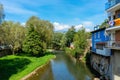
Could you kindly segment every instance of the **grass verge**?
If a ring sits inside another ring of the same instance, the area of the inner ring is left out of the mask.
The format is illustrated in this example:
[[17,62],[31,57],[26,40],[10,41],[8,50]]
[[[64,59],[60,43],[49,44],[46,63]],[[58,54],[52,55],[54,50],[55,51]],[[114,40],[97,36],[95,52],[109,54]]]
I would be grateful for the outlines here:
[[51,59],[55,57],[55,55],[49,54],[47,55],[46,55],[42,57],[33,57],[21,56],[17,56],[11,55],[0,58],[0,79],[3,80],[19,80],[25,76],[30,73],[38,67],[44,65]]

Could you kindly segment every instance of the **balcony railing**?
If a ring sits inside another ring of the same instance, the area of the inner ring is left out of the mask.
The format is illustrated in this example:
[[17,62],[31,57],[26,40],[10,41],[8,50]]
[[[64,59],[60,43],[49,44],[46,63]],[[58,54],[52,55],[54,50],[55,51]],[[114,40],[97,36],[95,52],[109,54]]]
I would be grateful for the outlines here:
[[111,1],[106,3],[105,6],[105,10],[106,10],[116,5],[116,4],[120,3],[120,0],[111,0]]
[[120,41],[107,41],[106,47],[113,49],[120,49]]

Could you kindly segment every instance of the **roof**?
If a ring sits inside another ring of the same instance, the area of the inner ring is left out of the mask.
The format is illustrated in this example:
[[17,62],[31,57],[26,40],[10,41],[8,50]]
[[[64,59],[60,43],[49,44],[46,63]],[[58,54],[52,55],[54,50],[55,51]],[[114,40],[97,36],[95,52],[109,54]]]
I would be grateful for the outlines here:
[[105,27],[103,28],[102,28],[95,30],[90,33],[93,33],[97,32],[107,29]]

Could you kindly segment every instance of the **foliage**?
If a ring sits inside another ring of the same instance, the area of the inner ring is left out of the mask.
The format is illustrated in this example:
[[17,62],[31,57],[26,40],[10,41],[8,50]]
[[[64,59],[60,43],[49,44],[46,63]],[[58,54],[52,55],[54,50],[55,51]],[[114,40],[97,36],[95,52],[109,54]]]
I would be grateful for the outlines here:
[[[90,39],[91,35],[88,31],[87,33],[84,28],[79,29],[76,33],[74,27],[72,27],[72,32],[71,30],[70,32],[71,28],[70,28],[66,34],[67,36],[64,37],[63,42],[64,43],[71,45],[70,44],[72,43],[73,44],[73,48],[65,48],[65,52],[68,53],[77,58],[78,57],[83,56],[85,51],[88,46],[88,42],[87,39]],[[67,41],[70,40],[66,38],[68,38],[71,37],[71,41],[72,42]],[[72,41],[72,37],[73,37],[73,41]],[[68,45],[67,47],[69,47]],[[70,35],[71,34],[73,35]],[[69,37],[68,36],[69,34]]]
[[0,42],[1,44],[5,44],[11,46],[11,47],[13,54],[18,51],[21,50],[22,46],[22,41],[24,40],[25,36],[25,29],[20,23],[16,23],[11,21],[6,21],[2,23],[1,28]]
[[26,33],[29,27],[33,26],[40,39],[40,44],[43,46],[40,48],[45,49],[49,46],[51,46],[51,44],[53,36],[53,28],[54,28],[52,24],[48,21],[42,20],[37,17],[33,16],[27,21],[27,22],[25,26],[27,27],[23,27],[20,23],[11,21],[4,21],[0,26],[0,35],[1,33],[0,38],[0,45],[3,44],[3,45],[7,45],[11,46],[11,47],[13,54],[17,52],[20,52],[22,50],[23,44],[22,44],[25,38]]
[[65,35],[66,34],[63,34],[62,39],[60,41],[61,45],[61,49],[64,50],[66,46],[65,44],[66,44],[67,39]]
[[26,51],[24,52],[34,55],[38,55],[36,56],[43,54],[43,46],[39,35],[37,31],[36,32],[33,26],[32,26],[28,28],[28,34],[27,34],[25,39],[23,43],[23,51]]
[[104,28],[107,27],[105,28],[109,27],[108,20],[106,18],[102,24],[101,22],[101,26],[100,24],[99,28]]
[[65,49],[65,53],[72,55],[74,58],[75,56],[75,49],[73,49],[66,47]]
[[38,33],[40,37],[41,40],[44,44],[44,47],[46,47],[45,45],[47,45],[47,47],[50,46],[51,46],[51,44],[53,36],[53,32],[54,28],[52,24],[48,21],[42,20],[35,16],[34,16],[30,17],[30,18],[26,23],[26,27],[28,27],[33,26]]
[[13,55],[0,58],[0,66],[1,64],[0,69],[0,76],[1,74],[0,79],[3,80],[19,80],[30,73],[38,67],[46,64],[50,59],[55,57],[56,56],[50,54],[48,55],[44,55],[46,56],[35,58],[37,57],[33,57],[19,56],[13,56]]
[[79,30],[78,31],[75,35],[74,38],[74,44],[76,55],[79,54],[79,55],[83,55],[85,50],[87,46],[87,33],[86,33],[84,28],[83,28]]
[[75,32],[75,29],[73,25],[70,29],[69,27],[69,29],[66,33],[66,40],[67,38],[66,42],[66,46],[69,47],[70,47],[70,45],[73,41],[74,36]]
[[61,47],[61,41],[62,37],[64,34],[60,32],[55,32],[53,37],[52,44],[54,49],[60,49]]

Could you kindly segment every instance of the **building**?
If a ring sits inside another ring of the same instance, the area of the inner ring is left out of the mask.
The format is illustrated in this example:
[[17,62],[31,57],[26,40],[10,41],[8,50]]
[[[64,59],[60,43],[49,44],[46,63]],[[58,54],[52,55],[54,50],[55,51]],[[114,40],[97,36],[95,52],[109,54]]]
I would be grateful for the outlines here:
[[110,37],[106,36],[105,31],[106,28],[100,28],[102,29],[98,29],[91,32],[92,34],[92,52],[96,52],[94,53],[105,56],[110,56],[110,52],[109,52],[108,48],[105,47],[106,43],[109,39],[109,38]]
[[111,49],[112,53],[112,56],[110,57],[110,61],[112,68],[111,66],[112,73],[111,71],[112,75],[112,80],[120,80],[120,62],[119,64],[120,58],[120,0],[108,0],[108,2],[106,4],[106,8],[105,8],[108,15],[110,26],[110,27],[106,29],[106,33],[110,38],[107,42],[107,43],[106,47],[110,49]]
[[105,32],[106,28],[99,28],[101,29],[98,28],[90,33],[92,33],[92,42],[91,57],[91,65],[94,69],[100,73],[100,75],[108,79],[110,79],[111,74],[110,67],[111,69],[110,63],[111,49],[110,49],[106,47],[107,43],[109,40],[109,36],[107,36]]

